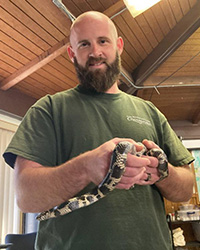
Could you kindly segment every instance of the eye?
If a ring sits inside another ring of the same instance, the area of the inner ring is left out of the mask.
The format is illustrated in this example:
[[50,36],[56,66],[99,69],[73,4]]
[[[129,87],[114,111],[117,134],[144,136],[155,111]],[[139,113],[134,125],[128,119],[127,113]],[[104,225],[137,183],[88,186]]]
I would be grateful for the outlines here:
[[99,40],[99,44],[103,46],[107,45],[112,42],[111,41],[109,38],[105,37],[100,37]]
[[108,41],[105,39],[101,39],[100,42],[100,44],[106,44]]
[[88,43],[84,42],[86,43],[82,43],[81,46],[82,47],[84,47],[88,45]]
[[106,42],[105,38],[104,40],[103,38],[100,42],[103,44]]
[[79,48],[84,48],[88,46],[89,46],[89,42],[85,41],[84,41],[80,43],[79,44]]

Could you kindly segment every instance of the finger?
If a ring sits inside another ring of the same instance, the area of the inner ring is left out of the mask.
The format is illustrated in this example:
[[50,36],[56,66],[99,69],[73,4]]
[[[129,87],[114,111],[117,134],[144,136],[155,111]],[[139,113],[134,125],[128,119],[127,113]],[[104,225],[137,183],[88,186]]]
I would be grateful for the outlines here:
[[152,174],[151,177],[151,179],[147,181],[147,179],[142,179],[138,180],[135,184],[140,185],[151,185],[155,183],[155,182],[159,180],[159,177],[156,175]]
[[129,167],[148,167],[146,166],[151,165],[150,157],[140,157],[130,154],[128,154],[127,159],[126,166]]
[[147,168],[157,168],[158,167],[158,163],[159,163],[157,158],[152,156],[142,156],[142,158],[147,158],[149,161],[149,165],[148,163]]
[[154,148],[159,148],[159,146],[155,143],[152,141],[145,139],[141,142],[149,149]]
[[142,172],[144,173],[146,170],[146,168],[144,167],[133,167],[135,168],[131,167],[126,167],[125,170],[124,174],[122,175],[128,177],[132,177],[136,176]]
[[142,169],[141,172],[136,175],[131,177],[123,176],[122,177],[120,181],[116,187],[116,188],[121,189],[129,189],[137,182],[141,179],[144,173],[145,169]]

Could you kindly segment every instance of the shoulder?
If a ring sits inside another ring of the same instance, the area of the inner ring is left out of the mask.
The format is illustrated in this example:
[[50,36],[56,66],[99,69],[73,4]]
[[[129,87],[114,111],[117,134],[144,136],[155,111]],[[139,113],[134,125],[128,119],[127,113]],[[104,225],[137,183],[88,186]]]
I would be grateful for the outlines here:
[[123,93],[124,100],[125,100],[134,104],[135,105],[137,105],[139,109],[146,109],[151,110],[158,113],[162,113],[159,110],[151,101],[145,100],[139,97],[128,94],[124,92]]
[[53,95],[49,95],[49,94],[43,97],[36,102],[31,108],[40,109],[46,109],[50,108],[55,105],[58,105],[64,102],[68,99],[71,99],[78,94],[78,90],[77,92],[76,88],[73,88],[71,89],[56,93]]

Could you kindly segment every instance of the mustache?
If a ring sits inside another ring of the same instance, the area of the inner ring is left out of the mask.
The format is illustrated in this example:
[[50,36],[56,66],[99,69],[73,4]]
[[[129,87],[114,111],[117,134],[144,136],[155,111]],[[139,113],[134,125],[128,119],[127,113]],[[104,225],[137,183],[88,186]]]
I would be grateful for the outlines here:
[[89,59],[87,60],[85,68],[88,69],[91,64],[99,63],[100,62],[105,63],[109,68],[110,66],[110,65],[105,58],[101,57],[89,57]]

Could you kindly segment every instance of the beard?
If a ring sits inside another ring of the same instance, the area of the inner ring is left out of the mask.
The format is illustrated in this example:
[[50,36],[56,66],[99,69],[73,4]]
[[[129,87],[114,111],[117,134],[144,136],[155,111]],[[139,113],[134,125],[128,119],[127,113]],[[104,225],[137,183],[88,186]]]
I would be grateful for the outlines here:
[[[90,57],[86,63],[85,67],[82,66],[78,63],[76,58],[74,58],[74,64],[76,71],[77,75],[81,85],[88,89],[93,90],[97,92],[106,92],[119,78],[120,73],[121,61],[120,56],[116,52],[116,57],[114,61],[114,62],[109,64],[106,60],[106,59],[100,57],[96,58],[94,57]],[[91,64],[97,63],[99,62],[103,62],[106,66],[106,70],[97,69],[93,71],[88,69]]]

